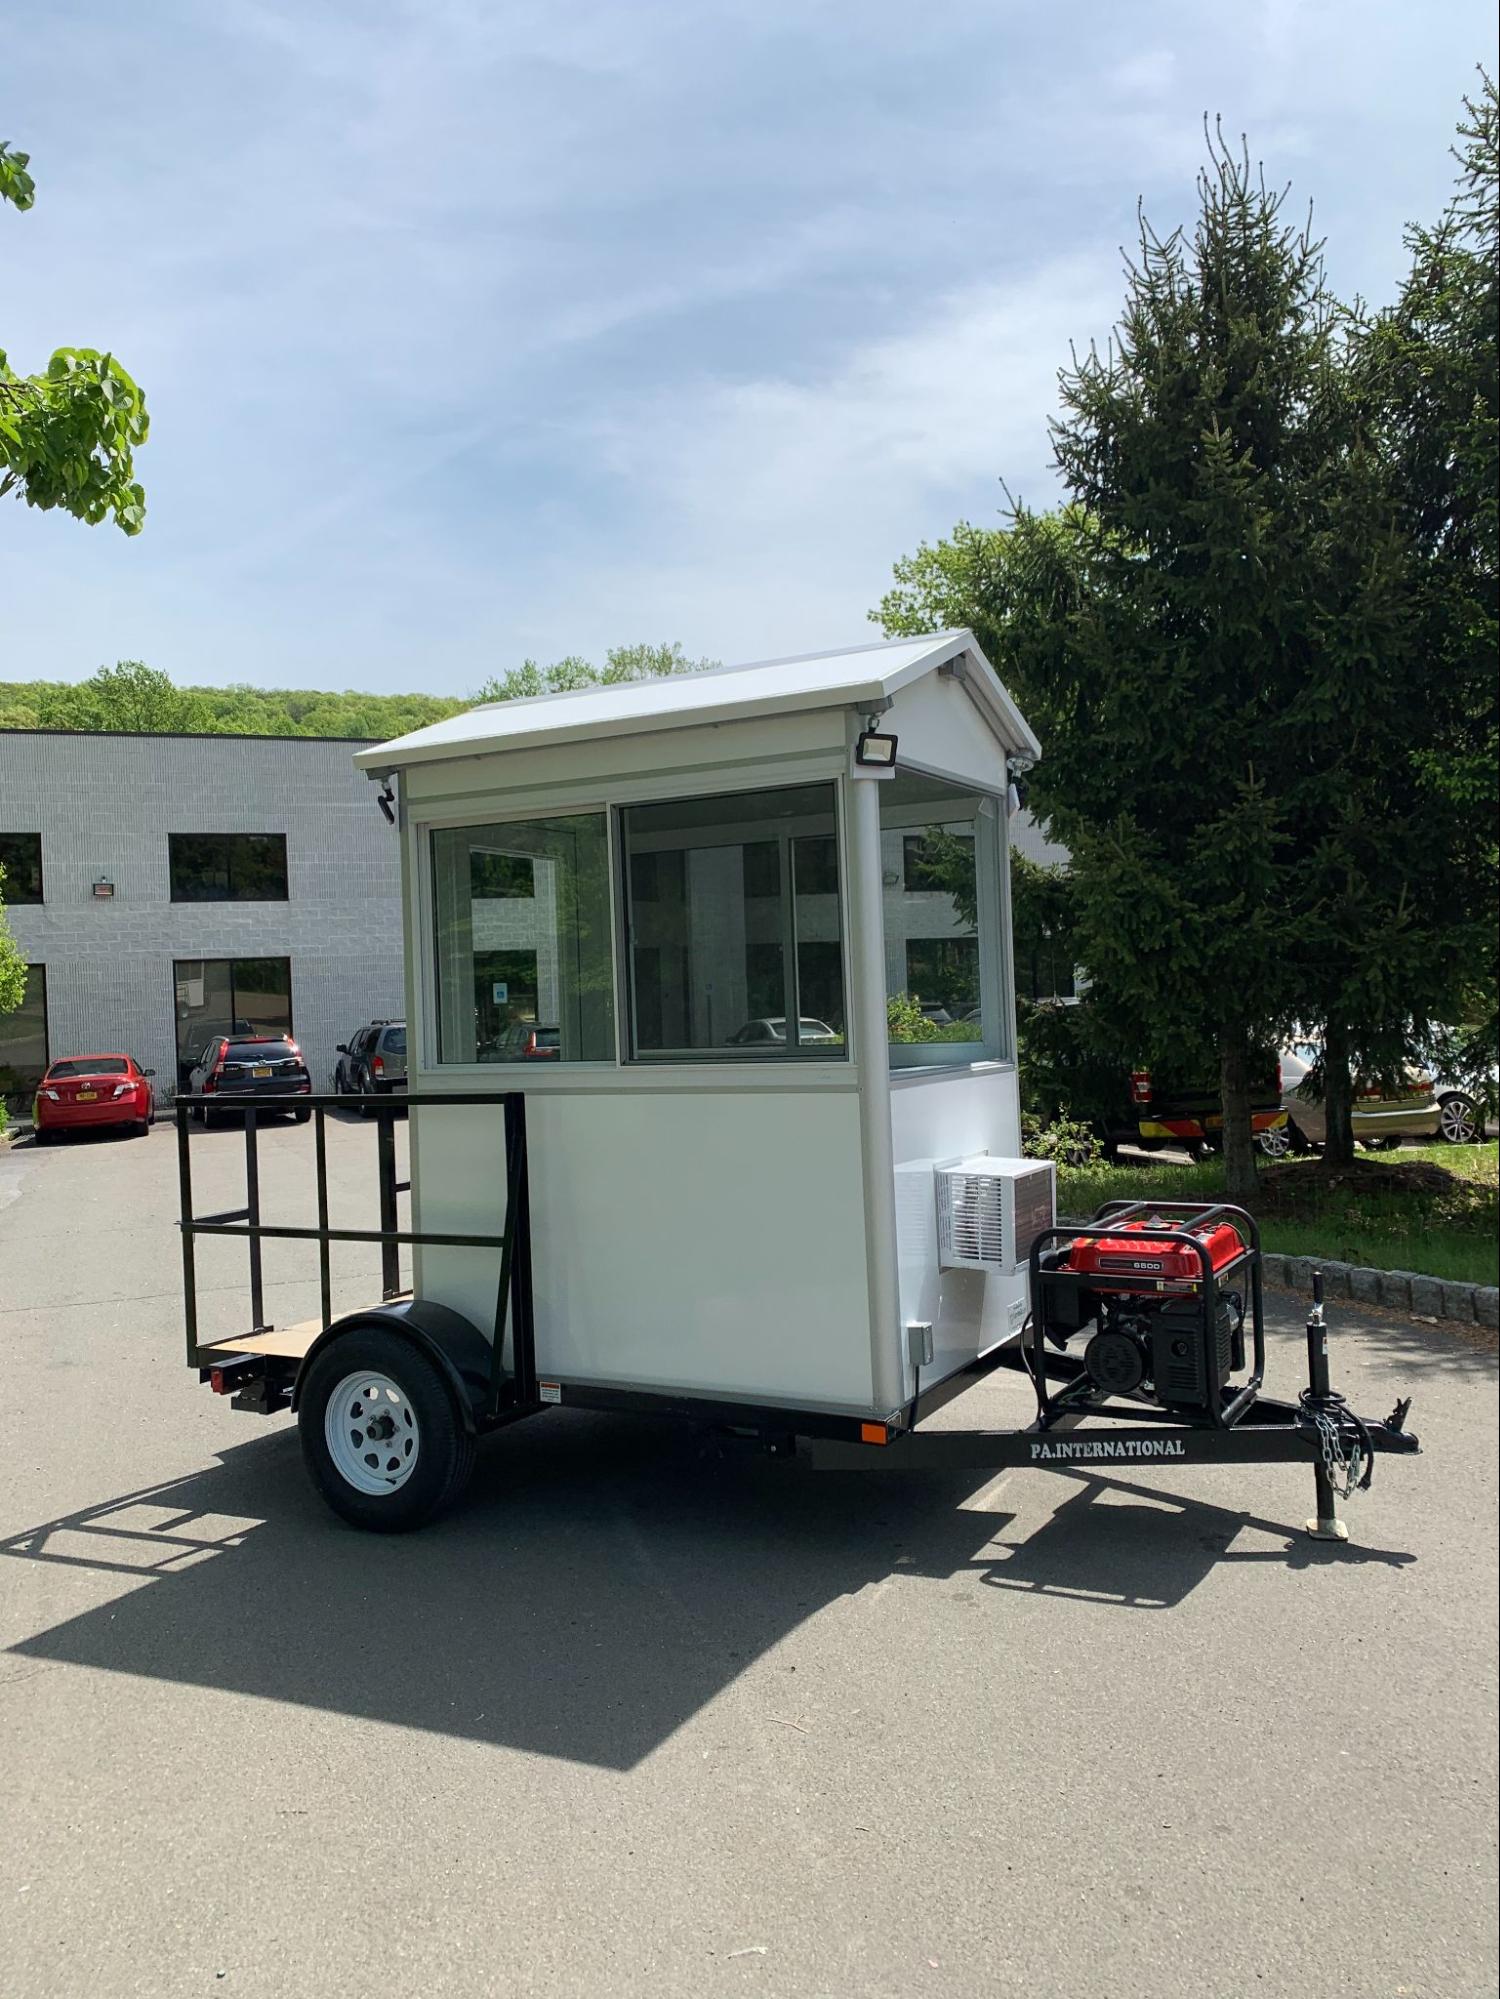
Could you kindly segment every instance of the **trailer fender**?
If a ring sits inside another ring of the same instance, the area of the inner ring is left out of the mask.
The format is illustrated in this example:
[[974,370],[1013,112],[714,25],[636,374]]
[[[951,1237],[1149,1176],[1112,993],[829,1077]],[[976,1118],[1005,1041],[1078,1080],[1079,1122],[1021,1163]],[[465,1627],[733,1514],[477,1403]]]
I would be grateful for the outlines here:
[[434,1301],[412,1298],[362,1309],[332,1323],[317,1338],[301,1361],[290,1404],[294,1412],[299,1406],[303,1384],[314,1361],[327,1346],[343,1334],[360,1327],[373,1327],[396,1333],[432,1360],[447,1380],[467,1432],[477,1432],[477,1416],[488,1393],[492,1354],[490,1342],[464,1316]]

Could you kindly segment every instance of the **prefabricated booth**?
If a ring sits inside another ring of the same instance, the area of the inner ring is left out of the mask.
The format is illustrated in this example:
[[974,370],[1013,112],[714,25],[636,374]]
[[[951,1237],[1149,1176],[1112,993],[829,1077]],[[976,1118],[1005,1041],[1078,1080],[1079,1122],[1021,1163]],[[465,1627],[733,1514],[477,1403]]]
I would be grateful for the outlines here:
[[[1021,1160],[1006,860],[1009,760],[1037,758],[1039,746],[971,634],[963,630],[829,654],[488,705],[357,755],[368,775],[394,781],[403,849],[410,1088],[414,1094],[525,1092],[536,1369],[544,1401],[620,1391],[882,1419],[1020,1329],[1027,1309],[1026,1251],[1053,1210],[1051,1168]],[[413,1108],[410,1134],[413,1231],[479,1235],[492,1229],[505,1176],[503,1121],[468,1104]],[[412,1288],[488,1329],[495,1319],[497,1257],[493,1249],[417,1246]]]

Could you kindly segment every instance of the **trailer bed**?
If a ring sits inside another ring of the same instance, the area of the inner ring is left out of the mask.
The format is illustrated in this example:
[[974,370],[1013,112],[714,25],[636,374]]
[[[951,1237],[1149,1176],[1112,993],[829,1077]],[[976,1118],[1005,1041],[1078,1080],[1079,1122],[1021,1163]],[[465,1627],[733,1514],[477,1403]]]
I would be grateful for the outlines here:
[[[218,1340],[206,1343],[199,1350],[201,1364],[210,1365],[202,1356],[228,1357],[249,1354],[298,1361],[302,1360],[325,1328],[322,1318],[312,1318],[281,1327],[272,1327],[231,1339]],[[372,1303],[368,1309],[374,1310],[410,1298],[412,1293],[408,1290]],[[339,1315],[344,1318],[357,1316],[356,1311]]]

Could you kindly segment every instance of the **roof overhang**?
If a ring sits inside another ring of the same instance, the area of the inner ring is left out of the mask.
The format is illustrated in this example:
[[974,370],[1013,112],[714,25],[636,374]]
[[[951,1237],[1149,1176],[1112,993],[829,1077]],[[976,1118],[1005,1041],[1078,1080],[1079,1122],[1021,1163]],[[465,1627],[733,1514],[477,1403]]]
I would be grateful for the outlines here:
[[981,717],[1008,753],[1035,759],[1041,755],[1039,743],[971,632],[961,630],[832,653],[717,669],[708,672],[520,699],[479,708],[355,754],[354,763],[373,777],[384,777],[416,765],[507,754],[610,737],[725,724],[830,709],[864,712],[883,711],[905,687],[945,667],[952,668]]

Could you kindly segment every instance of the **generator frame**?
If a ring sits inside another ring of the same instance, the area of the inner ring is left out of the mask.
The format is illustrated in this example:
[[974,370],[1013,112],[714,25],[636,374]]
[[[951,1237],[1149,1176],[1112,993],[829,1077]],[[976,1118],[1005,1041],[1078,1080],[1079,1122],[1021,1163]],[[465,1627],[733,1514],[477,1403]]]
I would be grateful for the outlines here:
[[[1146,1407],[1148,1420],[1181,1421],[1195,1428],[1231,1428],[1253,1407],[1266,1372],[1260,1229],[1251,1214],[1232,1204],[1120,1200],[1104,1204],[1087,1223],[1058,1225],[1041,1232],[1033,1242],[1029,1259],[1032,1301],[1030,1366],[1038,1397],[1039,1420],[1047,1427],[1074,1411],[1118,1419],[1128,1412],[1110,1406],[1116,1398]],[[1192,1333],[1200,1343],[1205,1399],[1201,1418],[1179,1404],[1167,1411],[1142,1394],[1112,1395],[1094,1385],[1085,1371],[1055,1394],[1048,1391],[1042,1359],[1051,1331],[1047,1308],[1054,1294],[1075,1298],[1084,1293],[1113,1297],[1183,1298],[1196,1306]],[[1047,1259],[1056,1243],[1110,1239],[1124,1226],[1149,1223],[1149,1247],[1185,1248],[1197,1260],[1200,1276],[1188,1279],[1131,1272],[1075,1271]],[[1236,1275],[1248,1284],[1249,1298],[1242,1300],[1241,1322],[1250,1319],[1253,1340],[1251,1374],[1226,1401],[1214,1361],[1214,1333],[1221,1296]],[[1216,1270],[1204,1235],[1224,1220],[1237,1230],[1240,1252]],[[1173,1226],[1173,1216],[1192,1226]]]

